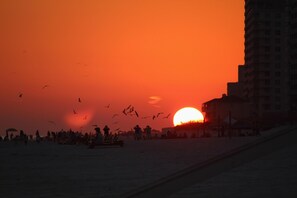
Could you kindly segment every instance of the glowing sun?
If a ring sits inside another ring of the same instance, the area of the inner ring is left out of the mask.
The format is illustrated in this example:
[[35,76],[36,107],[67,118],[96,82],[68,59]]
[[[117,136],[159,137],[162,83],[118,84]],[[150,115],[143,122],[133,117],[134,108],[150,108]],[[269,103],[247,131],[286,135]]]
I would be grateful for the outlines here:
[[176,112],[173,118],[173,120],[174,126],[175,126],[191,122],[203,122],[204,117],[202,113],[198,110],[196,108],[190,107],[184,107]]

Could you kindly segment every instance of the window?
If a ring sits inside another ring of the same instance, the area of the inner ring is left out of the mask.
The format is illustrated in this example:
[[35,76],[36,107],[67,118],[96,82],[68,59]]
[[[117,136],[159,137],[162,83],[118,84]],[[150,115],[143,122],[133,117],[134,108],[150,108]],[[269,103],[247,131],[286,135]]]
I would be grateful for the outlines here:
[[270,30],[266,30],[264,31],[265,35],[270,35]]
[[264,48],[265,52],[269,52],[270,51],[270,47],[269,46],[265,46]]
[[282,105],[279,104],[275,105],[275,109],[278,110],[282,109],[281,108],[281,106]]
[[268,77],[270,76],[270,72],[269,71],[265,71],[264,74],[267,78]]
[[270,80],[266,79],[265,81],[264,79],[264,84],[266,85],[270,85]]
[[281,92],[280,88],[276,88],[275,91],[275,93],[281,93]]
[[270,104],[264,104],[263,106],[264,110],[270,110]]

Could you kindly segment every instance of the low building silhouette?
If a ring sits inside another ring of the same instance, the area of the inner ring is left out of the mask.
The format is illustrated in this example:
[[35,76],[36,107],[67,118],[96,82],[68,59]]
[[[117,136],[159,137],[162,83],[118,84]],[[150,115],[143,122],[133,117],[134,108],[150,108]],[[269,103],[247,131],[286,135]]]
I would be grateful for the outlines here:
[[224,94],[221,98],[216,98],[206,102],[202,104],[202,110],[205,114],[205,118],[206,122],[212,123],[212,125],[220,126],[224,124],[233,124],[237,121],[242,120],[246,120],[251,118],[251,113],[250,109],[251,109],[249,101],[240,97],[236,96],[228,96]]

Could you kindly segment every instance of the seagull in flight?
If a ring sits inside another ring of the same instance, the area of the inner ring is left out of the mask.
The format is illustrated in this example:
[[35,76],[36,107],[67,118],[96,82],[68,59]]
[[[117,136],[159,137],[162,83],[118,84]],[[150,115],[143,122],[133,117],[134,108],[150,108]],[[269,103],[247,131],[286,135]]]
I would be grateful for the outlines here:
[[135,111],[135,114],[138,118],[139,116],[139,115],[137,111]]
[[165,114],[163,112],[159,112],[157,115],[158,118],[161,114]]
[[109,108],[110,106],[110,105],[109,103],[106,107],[105,105],[105,108]]
[[115,114],[111,117],[114,118],[115,118],[115,117],[120,115],[117,114]]
[[49,85],[45,85],[41,88],[44,89],[49,87]]
[[172,114],[170,112],[167,116],[163,117],[163,119],[168,118],[170,118],[168,117]]

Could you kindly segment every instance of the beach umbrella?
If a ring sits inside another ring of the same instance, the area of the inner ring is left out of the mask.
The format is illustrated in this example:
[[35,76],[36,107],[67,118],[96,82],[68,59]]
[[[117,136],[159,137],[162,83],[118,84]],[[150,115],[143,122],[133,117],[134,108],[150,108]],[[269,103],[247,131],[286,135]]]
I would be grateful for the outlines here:
[[10,128],[6,129],[6,132],[17,132],[18,130],[14,128]]

